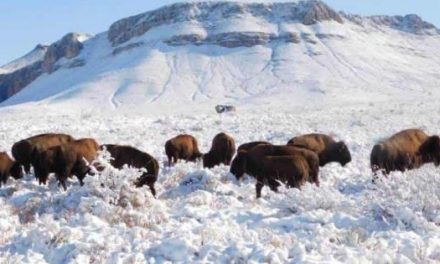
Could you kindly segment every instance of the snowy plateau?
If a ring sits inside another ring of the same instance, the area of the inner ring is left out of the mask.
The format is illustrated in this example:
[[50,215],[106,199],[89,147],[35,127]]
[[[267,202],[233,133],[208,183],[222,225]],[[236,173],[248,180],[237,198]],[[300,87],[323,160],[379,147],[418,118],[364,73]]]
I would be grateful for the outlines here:
[[[335,11],[320,1],[277,3],[211,2],[179,3],[117,21],[107,31],[95,36],[73,33],[50,45],[38,45],[34,51],[0,68],[1,121],[0,126],[0,150],[9,152],[13,142],[43,132],[64,132],[77,138],[92,137],[101,143],[130,144],[154,156],[160,163],[156,200],[147,187],[135,188],[133,183],[141,171],[128,167],[118,170],[108,167],[98,175],[86,177],[84,186],[79,186],[76,178],[68,181],[68,191],[61,190],[55,178],[51,177],[47,186],[39,185],[32,173],[19,180],[10,179],[0,190],[0,263],[341,263],[440,263],[440,169],[431,164],[414,171],[395,172],[373,184],[369,160],[371,149],[378,141],[406,128],[421,128],[429,134],[440,134],[440,30],[414,15],[362,17]],[[225,165],[205,170],[201,163],[179,163],[171,167],[166,166],[164,141],[183,132],[196,136],[202,152],[208,152],[213,136],[222,131],[234,137],[237,145],[254,140],[264,140],[283,145],[293,136],[314,132],[326,133],[346,142],[352,154],[353,161],[342,168],[339,164],[329,164],[320,170],[321,187],[307,184],[300,190],[283,188],[277,194],[264,187],[261,199],[255,199],[255,180],[250,176],[238,182]],[[238,111],[219,115],[213,108],[220,103],[234,104]],[[105,155],[99,158],[102,163],[108,162]]]

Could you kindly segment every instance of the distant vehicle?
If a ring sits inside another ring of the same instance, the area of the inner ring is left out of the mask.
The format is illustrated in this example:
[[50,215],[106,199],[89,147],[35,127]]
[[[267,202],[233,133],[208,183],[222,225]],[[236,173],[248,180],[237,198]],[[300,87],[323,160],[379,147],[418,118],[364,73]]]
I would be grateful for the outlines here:
[[219,114],[227,112],[235,112],[236,110],[235,106],[229,105],[217,105],[215,108],[216,112]]

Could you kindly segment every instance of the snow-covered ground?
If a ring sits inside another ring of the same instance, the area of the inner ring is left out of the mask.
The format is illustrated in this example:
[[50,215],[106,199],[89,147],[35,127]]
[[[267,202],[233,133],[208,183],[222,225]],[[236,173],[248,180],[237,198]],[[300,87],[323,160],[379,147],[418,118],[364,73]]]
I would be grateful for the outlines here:
[[[440,133],[438,107],[431,98],[394,101],[311,106],[243,106],[234,114],[216,115],[212,106],[196,112],[183,112],[177,115],[94,110],[68,111],[60,106],[8,108],[1,109],[0,147],[8,152],[13,142],[33,134],[56,131],[69,133],[76,137],[94,137],[101,143],[131,144],[153,155],[160,161],[161,169],[157,184],[158,196],[155,200],[146,186],[137,190],[132,184],[139,172],[129,168],[120,171],[109,169],[94,177],[87,177],[85,186],[80,187],[76,179],[70,180],[67,192],[62,191],[52,177],[48,186],[38,186],[32,174],[19,181],[10,180],[0,191],[0,263],[162,263],[166,261],[232,263],[260,262],[325,263],[440,263],[440,169],[428,164],[420,170],[394,174],[377,184],[372,184],[369,166],[369,152],[376,141],[404,128],[419,127],[431,134]],[[324,132],[346,141],[354,160],[344,168],[336,164],[331,164],[320,170],[321,188],[307,184],[301,191],[296,189],[281,189],[280,193],[273,193],[265,186],[261,200],[256,200],[254,180],[249,177],[239,183],[228,172],[228,166],[220,166],[210,170],[203,169],[201,163],[180,163],[173,167],[164,167],[165,156],[163,145],[167,139],[180,133],[191,133],[198,139],[202,151],[208,151],[213,136],[222,130],[233,136],[238,144],[253,140],[267,140],[281,145],[295,135],[311,132]]]

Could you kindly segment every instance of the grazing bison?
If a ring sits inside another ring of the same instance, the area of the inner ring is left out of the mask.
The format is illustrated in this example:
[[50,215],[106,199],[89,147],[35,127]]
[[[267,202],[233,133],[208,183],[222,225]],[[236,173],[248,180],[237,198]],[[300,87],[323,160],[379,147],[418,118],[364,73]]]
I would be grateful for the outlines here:
[[428,136],[426,133],[419,129],[409,129],[401,131],[373,147],[370,157],[370,164],[375,177],[377,176],[377,172],[381,171],[387,175],[392,171],[402,171],[418,168],[424,164],[432,162],[437,166],[440,165],[440,140],[439,136]]
[[2,186],[2,182],[5,185],[10,175],[11,176],[16,179],[22,178],[23,174],[22,169],[19,163],[11,159],[9,155],[5,152],[0,152],[0,187]]
[[[303,149],[290,146],[282,146],[261,144],[261,145],[256,146],[249,151],[239,151],[232,163],[230,170],[231,173],[235,175],[238,180],[246,173],[257,178],[260,177],[265,177],[264,173],[264,169],[262,161],[266,156],[302,156],[308,163],[308,174],[307,180],[312,183],[314,183],[319,187],[319,180],[318,176],[319,172],[319,158],[315,153],[306,149]],[[267,179],[269,186],[275,186],[279,185],[277,181],[269,177]]]
[[264,141],[255,141],[251,142],[245,143],[239,146],[237,150],[237,152],[242,151],[248,151],[254,147],[258,145],[264,144],[268,144],[270,145],[271,143]]
[[15,143],[12,147],[12,154],[14,158],[19,164],[24,166],[25,171],[28,175],[30,172],[30,166],[34,158],[31,154],[36,153],[35,150],[43,151],[51,147],[70,142],[74,140],[72,136],[64,134],[47,133],[38,135],[25,139]]
[[307,134],[301,136],[295,137],[288,141],[287,145],[308,149],[318,154],[320,162],[320,166],[323,166],[331,162],[337,162],[344,166],[351,161],[351,155],[346,145],[343,141],[337,142],[329,136],[324,134]]
[[39,180],[40,184],[46,184],[49,173],[54,172],[56,176],[65,191],[67,189],[66,182],[67,178],[76,175],[79,180],[81,187],[83,184],[83,180],[85,176],[90,170],[89,164],[96,158],[99,146],[95,139],[88,138],[84,138],[53,147],[43,151],[35,150],[36,154],[34,154],[36,158],[32,165],[34,166],[36,176]]
[[256,186],[256,197],[261,198],[261,190],[264,185],[268,185],[272,191],[278,192],[279,182],[285,183],[287,187],[292,187],[299,188],[309,180],[309,172],[310,170],[308,162],[304,156],[300,154],[295,155],[283,156],[265,156],[261,161],[262,173],[258,174]]
[[219,133],[213,139],[211,148],[207,154],[203,155],[203,167],[211,168],[222,163],[226,165],[230,165],[231,160],[235,153],[235,143],[234,139],[230,136],[224,133]]
[[184,134],[185,135],[179,135],[167,141],[165,145],[165,151],[168,158],[169,165],[178,161],[176,160],[182,159],[188,161],[194,161],[199,158],[202,157],[202,153],[199,151],[197,141],[193,136]]
[[159,164],[157,160],[152,156],[133,147],[120,145],[107,144],[101,146],[101,149],[106,150],[110,153],[112,159],[110,162],[112,166],[118,169],[122,168],[126,164],[133,167],[141,169],[141,168],[145,168],[148,172],[143,173],[140,177],[136,183],[136,187],[141,187],[146,184],[150,189],[154,197],[156,196],[156,191],[154,185],[157,179],[159,171]]

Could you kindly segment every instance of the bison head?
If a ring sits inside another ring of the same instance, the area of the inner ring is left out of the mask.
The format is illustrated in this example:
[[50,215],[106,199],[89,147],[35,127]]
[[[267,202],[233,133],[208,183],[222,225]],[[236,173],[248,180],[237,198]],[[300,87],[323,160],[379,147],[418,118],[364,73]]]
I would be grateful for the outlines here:
[[10,175],[15,179],[19,179],[23,177],[23,172],[22,167],[18,162],[14,162],[10,170]]
[[203,155],[203,167],[207,168],[211,168],[215,167],[215,165],[219,164],[216,161],[215,157],[216,156],[211,153],[209,152]]
[[344,166],[348,163],[351,162],[351,155],[349,150],[345,143],[343,141],[336,143],[336,149],[338,160],[339,163],[343,166]]
[[76,175],[79,181],[81,186],[85,185],[84,184],[83,180],[86,176],[91,170],[86,161],[83,157],[81,160],[79,160],[73,169],[74,174]]
[[247,152],[245,151],[239,151],[236,156],[232,162],[230,169],[230,171],[236,178],[238,180],[243,176],[246,171],[247,163]]
[[434,162],[435,165],[438,166],[440,165],[440,137],[435,135],[428,138],[421,146],[419,150],[419,154],[421,154],[424,159],[430,162]]

